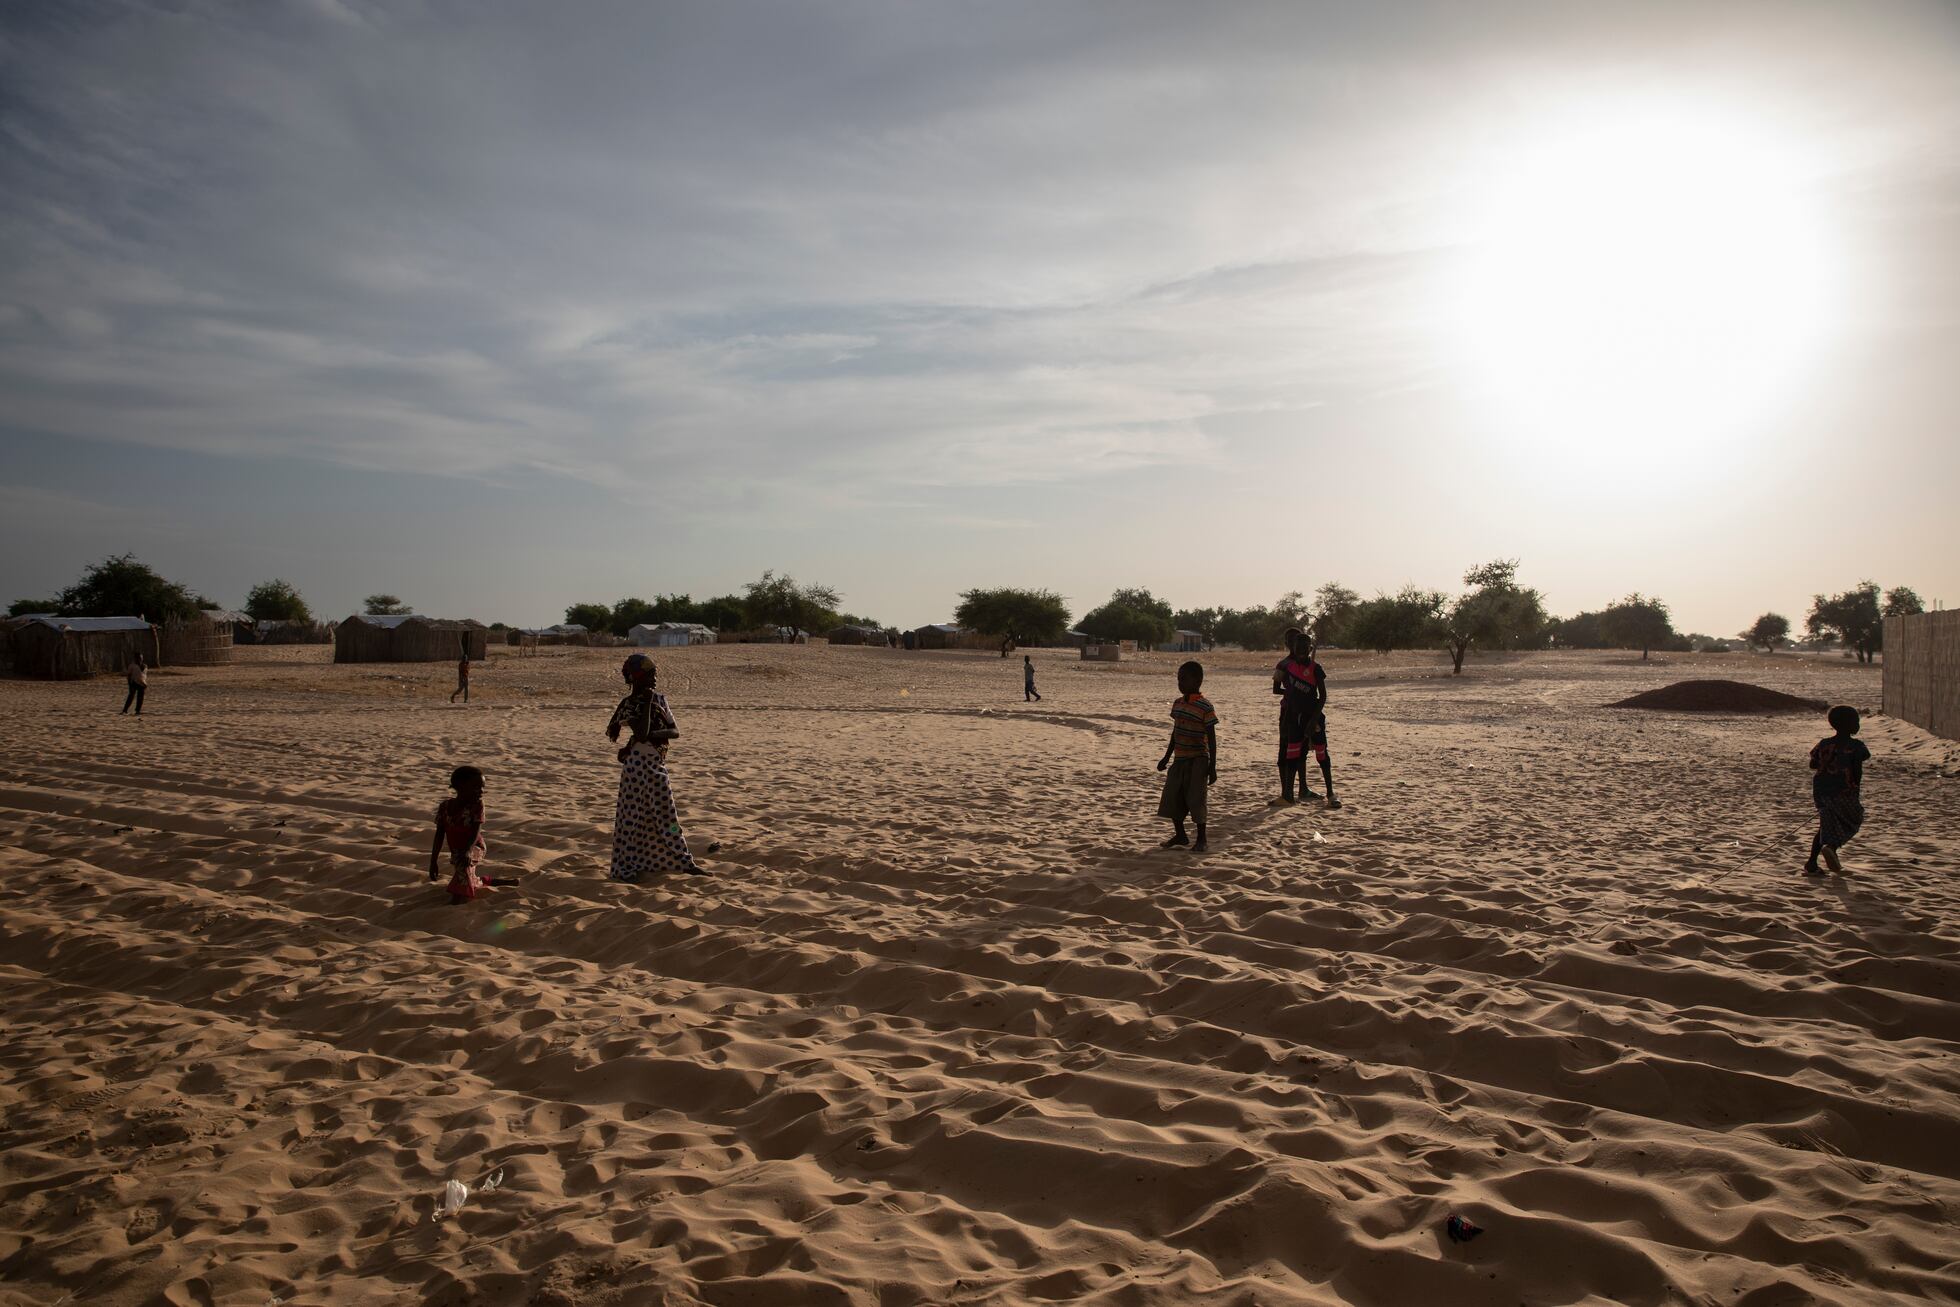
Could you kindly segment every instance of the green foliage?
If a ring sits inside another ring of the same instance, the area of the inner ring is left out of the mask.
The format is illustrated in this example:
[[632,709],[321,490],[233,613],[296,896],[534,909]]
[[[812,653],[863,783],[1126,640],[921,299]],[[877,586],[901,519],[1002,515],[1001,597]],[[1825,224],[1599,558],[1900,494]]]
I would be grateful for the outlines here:
[[1468,570],[1463,580],[1471,588],[1450,605],[1443,620],[1443,639],[1453,661],[1453,673],[1460,674],[1463,661],[1470,648],[1503,649],[1525,647],[1539,642],[1547,621],[1539,591],[1516,585],[1518,559],[1500,559]]
[[1385,652],[1397,649],[1433,648],[1446,631],[1444,616],[1448,598],[1440,592],[1422,590],[1407,584],[1393,596],[1378,593],[1375,598],[1358,603],[1347,619],[1347,638],[1356,646]]
[[1751,626],[1738,634],[1750,648],[1773,652],[1780,646],[1787,643],[1791,627],[1788,618],[1773,612],[1766,612],[1757,618]]
[[695,621],[718,630],[737,630],[749,625],[743,599],[733,595],[725,595],[706,600],[697,605]]
[[314,620],[309,607],[295,587],[283,579],[274,578],[254,586],[248,594],[244,611],[256,621],[290,622],[309,623]]
[[1172,608],[1144,589],[1118,589],[1107,603],[1083,615],[1077,628],[1098,639],[1133,640],[1142,645],[1167,644],[1173,633]]
[[61,591],[55,611],[72,616],[137,616],[154,623],[174,618],[194,618],[201,612],[200,598],[180,584],[168,581],[127,552],[86,568],[79,581]]
[[1885,592],[1882,613],[1884,617],[1915,615],[1923,613],[1927,610],[1923,601],[1914,590],[1906,586],[1897,586]]
[[1017,643],[1037,643],[1057,641],[1069,628],[1069,611],[1062,597],[1046,589],[976,588],[963,592],[954,613],[954,622],[986,635],[1010,637]]
[[817,584],[800,584],[787,574],[779,577],[770,569],[758,580],[748,583],[742,604],[746,615],[752,623],[791,627],[807,631],[827,630],[835,626],[840,595],[833,587]]
[[405,615],[413,612],[412,607],[406,604],[397,596],[390,594],[372,594],[363,600],[363,614],[368,615]]
[[1813,639],[1834,638],[1856,653],[1859,662],[1868,662],[1883,646],[1883,627],[1879,588],[1875,582],[1866,579],[1853,589],[1828,598],[1821,594],[1815,595],[1806,623],[1807,632]]
[[1221,620],[1230,615],[1231,609],[1211,607],[1199,609],[1178,610],[1171,616],[1175,629],[1195,631],[1201,635],[1207,649],[1215,648],[1220,638],[1219,632]]
[[1314,592],[1313,603],[1312,634],[1318,645],[1346,645],[1346,625],[1361,601],[1357,592],[1331,580],[1321,586]]
[[874,618],[843,612],[838,612],[835,617],[835,626],[853,626],[876,630],[883,630],[888,629]]
[[1640,649],[1645,660],[1653,648],[1666,648],[1674,635],[1669,610],[1661,600],[1634,592],[1615,604],[1608,606],[1599,616],[1600,632],[1615,647]]
[[60,598],[48,599],[19,599],[10,604],[7,615],[13,617],[29,614],[55,614],[60,612]]
[[611,609],[603,603],[579,603],[568,606],[563,619],[566,624],[582,626],[590,632],[605,632],[611,629]]
[[1595,611],[1583,611],[1571,618],[1555,619],[1548,623],[1547,630],[1551,647],[1565,649],[1602,649],[1610,647],[1602,626],[1603,613]]

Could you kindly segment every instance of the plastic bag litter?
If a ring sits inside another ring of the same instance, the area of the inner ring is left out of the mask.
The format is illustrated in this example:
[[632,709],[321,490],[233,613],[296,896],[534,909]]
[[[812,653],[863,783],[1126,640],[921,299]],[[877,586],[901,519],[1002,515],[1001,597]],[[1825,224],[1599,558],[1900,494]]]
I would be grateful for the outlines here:
[[505,1172],[501,1168],[478,1186],[478,1194],[485,1195],[495,1192],[502,1184]]
[[457,1180],[449,1180],[445,1185],[441,1199],[430,1216],[430,1222],[439,1221],[460,1211],[467,1201],[469,1191],[467,1186]]
[[1323,844],[1327,842],[1319,831],[1315,831],[1312,836],[1311,842],[1315,844]]

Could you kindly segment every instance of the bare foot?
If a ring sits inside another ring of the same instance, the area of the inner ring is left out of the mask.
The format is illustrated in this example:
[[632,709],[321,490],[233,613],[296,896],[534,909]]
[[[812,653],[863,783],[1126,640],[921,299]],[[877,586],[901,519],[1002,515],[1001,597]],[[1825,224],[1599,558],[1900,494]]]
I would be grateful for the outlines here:
[[1188,837],[1183,834],[1176,834],[1160,843],[1159,848],[1168,849],[1186,846],[1190,843]]

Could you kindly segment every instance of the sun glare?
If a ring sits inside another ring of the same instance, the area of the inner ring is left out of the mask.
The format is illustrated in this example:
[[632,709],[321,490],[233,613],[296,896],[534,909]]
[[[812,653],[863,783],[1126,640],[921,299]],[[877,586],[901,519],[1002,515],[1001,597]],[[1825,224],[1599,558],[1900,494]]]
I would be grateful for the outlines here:
[[1792,146],[1715,112],[1657,111],[1645,108],[1563,126],[1517,154],[1484,185],[1478,235],[1458,293],[1452,328],[1470,367],[1473,387],[1493,398],[1497,419],[1535,454],[1590,472],[1621,466],[1628,453],[1732,449],[1763,433],[1778,413],[1799,400],[1805,371],[1829,325],[1834,274],[1821,213],[1806,191]]

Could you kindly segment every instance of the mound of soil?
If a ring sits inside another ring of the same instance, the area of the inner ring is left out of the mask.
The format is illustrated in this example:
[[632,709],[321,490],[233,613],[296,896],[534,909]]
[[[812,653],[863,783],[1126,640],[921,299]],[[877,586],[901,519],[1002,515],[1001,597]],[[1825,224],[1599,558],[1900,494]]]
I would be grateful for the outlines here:
[[1822,702],[1793,696],[1748,683],[1721,679],[1701,679],[1684,681],[1635,695],[1609,705],[1609,707],[1669,711],[1747,713],[1770,712],[1822,712],[1829,706]]

